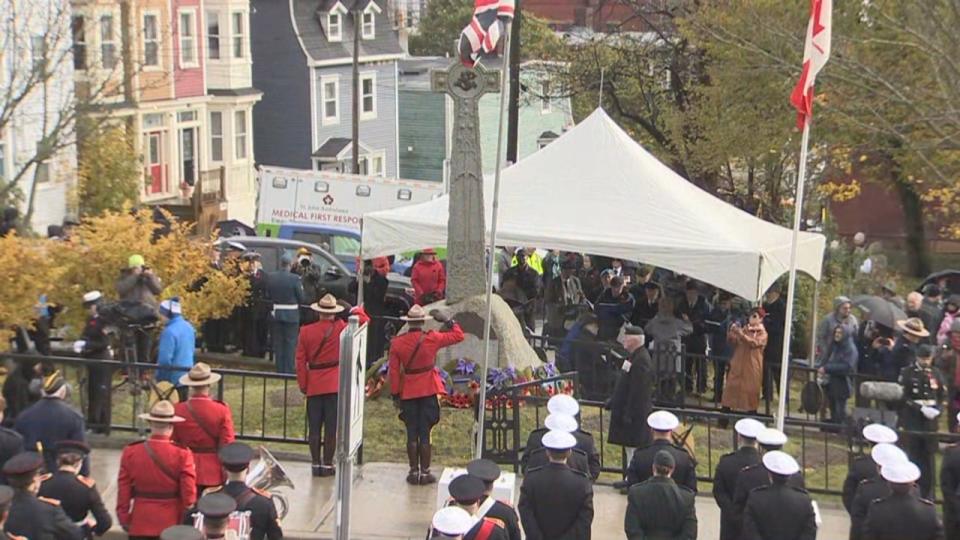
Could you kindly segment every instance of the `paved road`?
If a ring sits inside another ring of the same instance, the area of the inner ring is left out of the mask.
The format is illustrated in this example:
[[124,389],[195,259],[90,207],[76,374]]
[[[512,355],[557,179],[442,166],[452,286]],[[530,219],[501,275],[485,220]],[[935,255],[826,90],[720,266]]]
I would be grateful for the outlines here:
[[[405,483],[406,468],[403,464],[371,463],[363,465],[355,485],[352,538],[359,540],[401,539],[422,540],[435,507],[436,487],[415,487]],[[290,501],[291,509],[283,524],[287,538],[328,538],[332,531],[331,499],[333,492],[333,478],[311,478],[309,463],[291,461],[282,463],[296,486],[294,491],[284,490]],[[593,537],[597,539],[623,538],[623,518],[627,499],[608,486],[597,486],[595,490]],[[114,510],[116,497],[116,477],[121,451],[112,449],[97,449],[92,455],[92,470],[108,509]],[[719,510],[709,495],[697,498],[699,540],[717,540],[719,531]],[[823,512],[824,524],[817,537],[821,540],[847,538],[849,523],[843,508],[824,508]]]

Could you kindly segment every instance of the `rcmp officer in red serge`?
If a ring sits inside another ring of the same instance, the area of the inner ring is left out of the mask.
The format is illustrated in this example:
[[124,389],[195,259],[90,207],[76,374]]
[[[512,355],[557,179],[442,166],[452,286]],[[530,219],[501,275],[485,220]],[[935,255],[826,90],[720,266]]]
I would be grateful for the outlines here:
[[151,433],[148,439],[130,444],[123,451],[120,462],[116,514],[120,525],[133,538],[157,538],[164,529],[180,523],[185,510],[195,504],[197,496],[196,473],[193,453],[187,448],[172,442],[173,426],[185,420],[175,414],[174,406],[168,401],[157,401],[148,413],[139,416],[149,423]]
[[[309,444],[312,461],[312,476],[332,476],[335,472],[333,461],[336,445],[337,415],[339,379],[340,335],[347,324],[335,316],[344,310],[332,294],[327,294],[309,307],[319,315],[319,320],[303,326],[300,330],[295,359],[297,379],[300,389],[307,397],[307,412],[309,427]],[[321,453],[321,430],[323,435]]]
[[479,501],[478,517],[488,517],[500,520],[503,524],[509,540],[521,540],[519,518],[516,511],[510,504],[494,499],[492,494],[494,482],[501,476],[501,470],[497,464],[487,459],[476,459],[467,464],[467,470],[468,474],[481,480],[484,485],[484,498]]
[[498,519],[479,514],[480,501],[485,499],[483,481],[466,473],[455,478],[449,483],[449,492],[452,500],[456,505],[469,513],[475,520],[474,524],[463,536],[463,540],[507,540],[508,538],[503,522]]
[[4,528],[7,533],[26,537],[32,540],[81,540],[83,536],[81,529],[74,524],[66,514],[57,500],[37,497],[36,493],[40,485],[39,469],[43,466],[44,460],[39,454],[32,452],[24,452],[8,460],[3,466],[3,471],[15,492]]
[[73,522],[82,528],[85,538],[92,539],[95,535],[100,536],[106,533],[112,525],[112,518],[106,509],[93,479],[79,474],[81,465],[91,450],[85,442],[65,440],[58,442],[55,448],[59,469],[51,474],[42,482],[38,495],[61,501],[63,510]]
[[248,540],[278,540],[283,538],[283,533],[280,527],[276,508],[269,493],[246,486],[246,478],[250,463],[254,456],[254,451],[250,446],[243,443],[234,442],[224,447],[220,451],[219,456],[228,477],[227,481],[222,488],[216,491],[233,497],[237,504],[237,511],[244,512],[249,511],[251,532]]
[[174,425],[173,441],[188,447],[193,453],[196,466],[196,481],[198,492],[202,493],[204,489],[221,485],[225,479],[217,453],[222,446],[232,443],[235,438],[234,426],[230,409],[227,405],[210,397],[211,386],[221,379],[220,375],[212,372],[209,365],[199,362],[191,368],[189,372],[181,377],[179,381],[181,385],[189,387],[190,398],[176,405],[175,414],[185,420]]
[[432,452],[430,434],[434,426],[439,422],[440,410],[438,395],[445,393],[444,383],[436,369],[435,358],[439,349],[464,341],[464,333],[458,324],[440,311],[433,312],[433,318],[444,325],[442,331],[423,331],[423,326],[430,316],[420,305],[414,305],[402,319],[408,323],[409,330],[391,341],[389,356],[389,380],[394,400],[401,410],[400,417],[406,425],[408,459],[410,468],[407,478],[407,483],[425,485],[435,483],[437,478],[430,473]]

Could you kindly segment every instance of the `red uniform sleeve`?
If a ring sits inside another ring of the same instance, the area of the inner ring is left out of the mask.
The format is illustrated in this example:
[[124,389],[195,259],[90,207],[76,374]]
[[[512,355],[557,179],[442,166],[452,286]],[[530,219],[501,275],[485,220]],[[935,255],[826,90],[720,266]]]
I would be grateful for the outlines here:
[[184,509],[193,507],[197,499],[196,474],[196,468],[193,453],[187,449],[183,449],[181,453],[181,457],[183,464],[181,471],[181,478],[179,483],[181,504]]
[[438,264],[438,275],[437,290],[441,295],[445,296],[446,279],[446,275],[445,270],[442,264]]
[[116,507],[116,514],[120,525],[125,528],[129,526],[131,510],[132,490],[130,471],[130,465],[131,455],[129,447],[123,450],[120,463],[118,475],[118,487]]
[[458,323],[454,321],[453,326],[448,331],[440,332],[434,332],[433,335],[437,337],[438,347],[446,347],[460,342],[465,339],[465,335],[462,329]]
[[234,442],[236,437],[232,415],[230,408],[227,405],[223,404],[222,408],[223,412],[223,419],[221,425],[219,436],[219,441],[220,447]]
[[391,392],[395,396],[400,396],[400,379],[399,375],[400,365],[399,367],[400,360],[398,355],[394,346],[390,347],[388,362],[388,376]]
[[307,391],[308,378],[307,357],[306,349],[304,343],[304,331],[301,329],[296,349],[295,358],[295,365],[298,385],[302,393],[306,393]]

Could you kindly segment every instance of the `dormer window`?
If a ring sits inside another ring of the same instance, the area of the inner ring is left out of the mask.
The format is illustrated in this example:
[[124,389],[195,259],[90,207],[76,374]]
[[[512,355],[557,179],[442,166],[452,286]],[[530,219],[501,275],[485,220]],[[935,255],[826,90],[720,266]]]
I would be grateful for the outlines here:
[[329,13],[327,17],[327,30],[328,40],[332,42],[338,42],[342,40],[342,17],[340,13]]
[[375,15],[373,11],[368,10],[362,14],[362,39],[375,39]]

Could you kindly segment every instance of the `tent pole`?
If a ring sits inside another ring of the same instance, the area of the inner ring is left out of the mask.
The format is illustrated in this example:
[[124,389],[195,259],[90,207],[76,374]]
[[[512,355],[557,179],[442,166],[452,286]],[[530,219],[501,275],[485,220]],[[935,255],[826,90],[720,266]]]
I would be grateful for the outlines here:
[[490,354],[490,341],[492,310],[493,277],[496,254],[496,240],[498,221],[499,198],[501,174],[503,166],[503,152],[507,112],[509,84],[509,64],[511,41],[511,25],[505,25],[503,60],[502,64],[500,98],[500,113],[498,130],[494,188],[492,204],[492,213],[487,262],[486,316],[484,320],[483,341],[484,354],[480,372],[479,402],[477,423],[475,427],[476,435],[474,453],[476,459],[482,458],[483,448],[485,405]]
[[795,297],[799,233],[802,215],[804,189],[810,125],[810,119],[808,116],[803,128],[795,199],[788,286],[784,338],[782,349],[779,397],[776,419],[776,428],[783,431],[785,421],[789,379],[789,357]]

